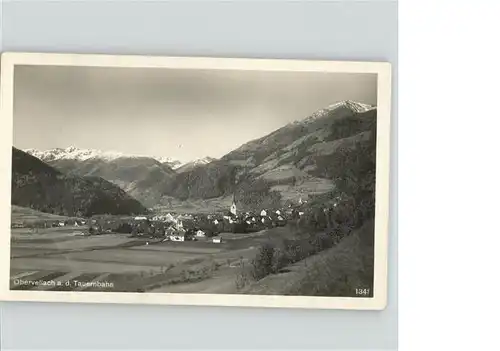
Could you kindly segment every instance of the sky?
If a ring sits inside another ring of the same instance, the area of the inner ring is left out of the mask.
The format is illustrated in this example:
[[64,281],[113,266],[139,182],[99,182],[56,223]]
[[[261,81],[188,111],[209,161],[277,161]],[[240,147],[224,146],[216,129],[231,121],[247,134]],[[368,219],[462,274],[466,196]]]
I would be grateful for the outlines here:
[[218,158],[249,141],[263,136],[293,121],[306,118],[315,111],[342,100],[352,100],[376,106],[376,75],[344,73],[207,70],[151,68],[122,68],[43,66],[16,66],[14,73],[14,146],[21,149],[34,148],[41,150],[72,147],[122,152],[127,154],[171,157],[184,162],[207,156]]

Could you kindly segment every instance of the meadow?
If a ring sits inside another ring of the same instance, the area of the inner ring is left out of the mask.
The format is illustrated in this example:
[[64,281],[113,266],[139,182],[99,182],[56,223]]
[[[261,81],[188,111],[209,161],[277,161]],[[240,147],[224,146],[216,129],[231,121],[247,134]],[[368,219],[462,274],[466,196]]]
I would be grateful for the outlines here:
[[[11,289],[67,290],[66,282],[71,281],[74,290],[91,291],[113,291],[194,292],[201,293],[205,291],[228,293],[236,292],[236,281],[240,266],[245,264],[249,265],[260,246],[271,238],[277,239],[289,237],[291,233],[285,226],[248,234],[221,233],[222,243],[214,243],[208,240],[181,242],[163,242],[159,240],[143,238],[134,238],[129,235],[112,233],[92,236],[78,235],[80,227],[41,228],[35,234],[28,229],[12,229],[11,244]],[[49,285],[32,287],[20,286],[19,280],[30,281],[54,281],[56,286]],[[113,283],[113,287],[90,287],[73,286],[74,280],[85,283],[100,282]]]

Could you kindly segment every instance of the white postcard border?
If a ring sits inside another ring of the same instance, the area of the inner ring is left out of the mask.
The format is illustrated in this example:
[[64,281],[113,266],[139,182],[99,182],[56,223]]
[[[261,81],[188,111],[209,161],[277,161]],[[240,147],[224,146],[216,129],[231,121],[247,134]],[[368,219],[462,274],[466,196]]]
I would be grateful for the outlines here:
[[[11,301],[65,302],[88,303],[117,303],[218,306],[326,309],[380,310],[385,308],[387,303],[387,277],[389,214],[391,79],[391,64],[386,62],[320,61],[298,60],[189,57],[171,57],[38,53],[3,53],[1,58],[0,117],[0,192],[3,201],[0,205],[0,222],[5,231],[0,237],[0,300]],[[149,68],[243,70],[276,71],[330,72],[345,73],[378,73],[377,86],[377,137],[374,274],[373,298],[351,297],[275,296],[262,295],[143,293],[108,292],[74,292],[24,291],[10,290],[10,233],[11,211],[11,172],[13,135],[14,65],[32,65]]]

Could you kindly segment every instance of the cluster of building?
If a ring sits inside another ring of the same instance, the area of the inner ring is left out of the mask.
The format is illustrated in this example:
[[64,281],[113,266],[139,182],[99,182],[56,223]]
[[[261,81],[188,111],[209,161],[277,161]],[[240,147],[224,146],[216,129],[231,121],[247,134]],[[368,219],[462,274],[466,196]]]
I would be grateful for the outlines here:
[[[87,219],[53,220],[41,221],[33,224],[40,228],[61,227],[69,226],[84,229],[86,234],[123,233],[129,233],[135,236],[157,238],[170,241],[210,240],[217,243],[222,242],[219,234],[224,232],[241,233],[254,232],[275,227],[284,226],[291,220],[301,219],[306,210],[306,202],[301,200],[296,204],[292,204],[279,208],[263,208],[256,211],[239,211],[234,200],[228,211],[208,214],[201,214],[171,213],[132,217],[102,216],[97,216]],[[12,228],[21,228],[25,224],[17,222],[12,224]]]
[[222,241],[219,234],[224,232],[241,233],[254,232],[269,228],[286,225],[289,220],[298,218],[305,212],[301,212],[302,202],[297,206],[290,205],[282,208],[263,208],[257,211],[239,211],[234,200],[228,212],[222,212],[207,214],[166,213],[122,219],[116,218],[92,218],[90,224],[91,234],[118,232],[130,233],[135,236],[156,238],[160,238],[166,241],[175,241],[208,240],[218,243]]

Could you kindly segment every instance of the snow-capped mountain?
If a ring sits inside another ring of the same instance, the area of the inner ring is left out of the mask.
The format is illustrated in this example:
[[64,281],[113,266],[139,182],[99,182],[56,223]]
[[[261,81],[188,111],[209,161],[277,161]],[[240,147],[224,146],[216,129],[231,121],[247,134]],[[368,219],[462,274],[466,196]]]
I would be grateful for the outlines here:
[[207,164],[217,159],[211,157],[207,157],[209,156],[203,158],[197,159],[189,163],[196,165],[200,165]]
[[27,153],[45,162],[51,163],[64,160],[73,161],[103,161],[108,162],[115,161],[119,159],[136,159],[147,158],[155,160],[175,170],[185,167],[190,168],[194,166],[203,165],[213,161],[215,159],[207,156],[203,158],[197,159],[187,162],[182,162],[174,158],[163,156],[154,156],[134,155],[113,151],[104,151],[93,149],[82,149],[72,146],[65,148],[57,148],[46,150],[40,150],[32,148],[23,150]]
[[327,107],[327,109],[332,110],[341,107],[345,107],[353,111],[358,113],[362,113],[375,108],[375,106],[370,105],[357,102],[349,100],[345,100],[345,101],[338,102]]
[[189,171],[195,167],[205,165],[212,162],[216,160],[215,158],[210,157],[206,156],[208,157],[201,158],[184,164],[179,167],[175,168],[178,173]]
[[157,156],[132,155],[114,151],[104,151],[93,149],[82,149],[71,146],[66,148],[56,148],[47,150],[27,149],[24,151],[40,159],[45,162],[63,160],[85,161],[92,159],[107,161],[113,161],[120,158],[152,158],[163,164],[168,164],[174,169],[183,165],[182,162],[170,157]]
[[334,112],[338,115],[342,109],[347,112],[362,113],[376,108],[376,106],[361,103],[349,100],[345,100],[333,104],[319,110],[311,114],[310,116],[303,120],[297,121],[294,123],[310,122],[314,120],[325,116]]
[[124,154],[117,152],[108,151],[108,152],[98,150],[88,149],[80,149],[72,146],[67,148],[56,148],[47,150],[29,149],[23,150],[26,152],[44,161],[67,160],[71,160],[84,161],[90,159],[98,159],[109,160],[109,161],[125,156]]
[[154,157],[154,156],[152,157],[161,163],[169,166],[174,170],[182,166],[184,163],[178,160],[168,157]]

